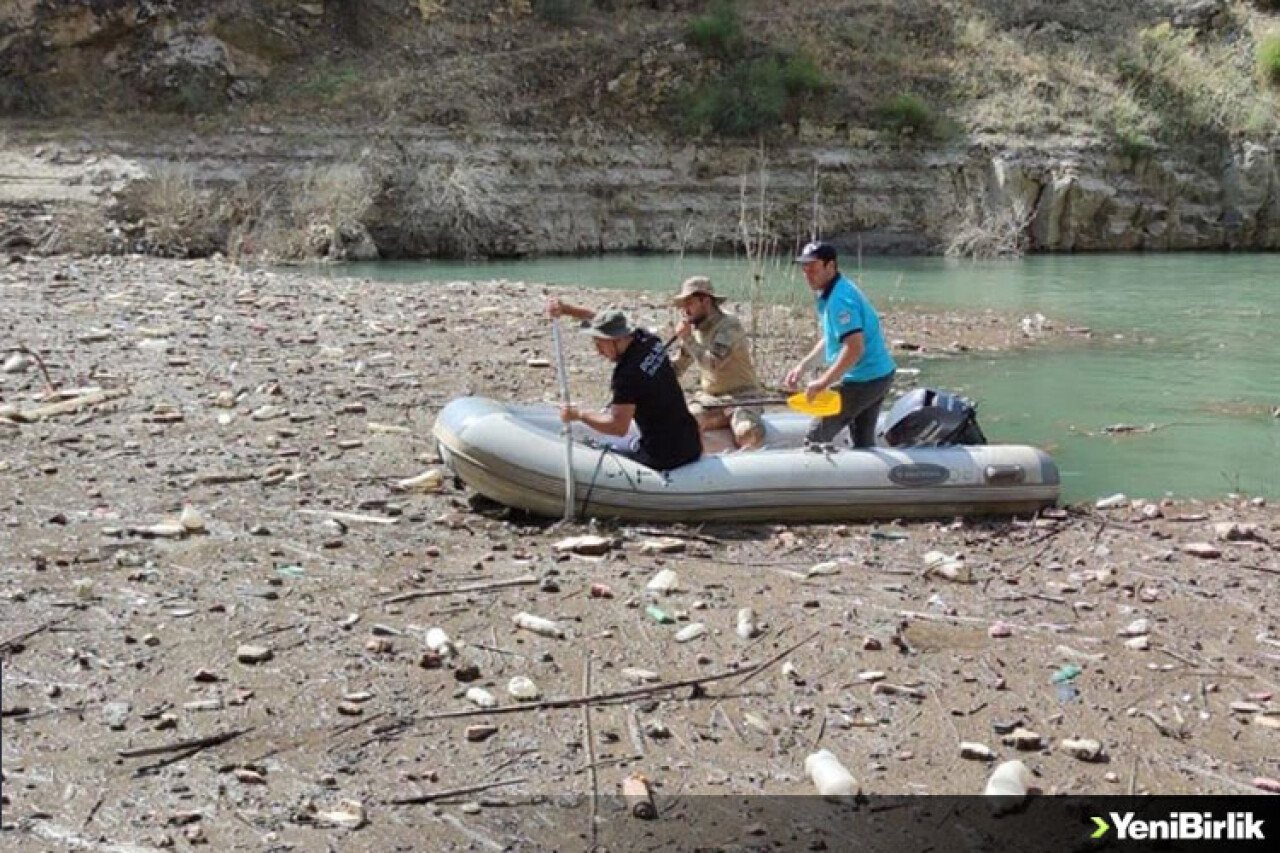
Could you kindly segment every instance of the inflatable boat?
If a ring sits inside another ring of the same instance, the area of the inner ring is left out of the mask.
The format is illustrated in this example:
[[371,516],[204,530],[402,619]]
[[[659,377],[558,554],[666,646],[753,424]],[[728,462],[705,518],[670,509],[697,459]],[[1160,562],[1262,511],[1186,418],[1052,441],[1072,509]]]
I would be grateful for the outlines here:
[[[705,455],[696,462],[664,473],[650,469],[614,452],[623,440],[604,436],[575,422],[571,455],[577,516],[697,523],[711,521],[754,521],[783,522],[1030,513],[1056,502],[1059,492],[1058,468],[1046,452],[1030,446],[985,444],[854,449],[846,443],[806,448],[804,438],[810,418],[789,412],[766,415],[766,442],[762,449]],[[559,517],[565,514],[566,442],[555,407],[548,405],[508,404],[479,396],[453,399],[438,415],[433,432],[443,463],[467,486],[493,501],[541,515]]]

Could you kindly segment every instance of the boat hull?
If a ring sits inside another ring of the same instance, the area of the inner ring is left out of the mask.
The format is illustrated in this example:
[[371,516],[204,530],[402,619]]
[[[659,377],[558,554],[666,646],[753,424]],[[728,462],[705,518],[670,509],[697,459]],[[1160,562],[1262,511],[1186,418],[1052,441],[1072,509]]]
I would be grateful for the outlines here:
[[[573,459],[577,511],[579,515],[637,520],[700,522],[715,521],[783,522],[1030,513],[1056,502],[1059,492],[1058,471],[1051,458],[1038,448],[1013,445],[854,449],[844,445],[825,452],[806,451],[801,445],[807,418],[784,414],[767,416],[767,447],[761,450],[712,455],[662,475],[613,452],[608,438],[576,426]],[[512,405],[478,397],[465,397],[450,402],[437,418],[434,434],[444,462],[466,485],[494,501],[544,516],[563,516],[565,508],[565,445],[553,407]]]

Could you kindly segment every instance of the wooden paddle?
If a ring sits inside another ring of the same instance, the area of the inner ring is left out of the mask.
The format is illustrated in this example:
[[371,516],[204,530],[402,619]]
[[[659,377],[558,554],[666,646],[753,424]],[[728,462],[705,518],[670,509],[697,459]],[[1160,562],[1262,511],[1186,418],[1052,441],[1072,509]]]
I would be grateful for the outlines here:
[[705,409],[714,409],[747,406],[757,406],[785,404],[790,410],[818,417],[825,417],[839,414],[842,408],[842,397],[836,390],[828,389],[817,393],[812,401],[808,400],[804,392],[799,392],[783,397],[745,399],[732,402],[701,405]]

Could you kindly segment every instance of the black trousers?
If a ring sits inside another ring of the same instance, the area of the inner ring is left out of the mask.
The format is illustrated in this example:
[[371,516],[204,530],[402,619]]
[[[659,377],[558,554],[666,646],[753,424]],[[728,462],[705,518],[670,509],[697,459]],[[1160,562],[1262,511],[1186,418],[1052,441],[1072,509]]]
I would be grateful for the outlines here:
[[830,444],[845,426],[849,428],[856,448],[874,447],[875,443],[875,431],[881,406],[894,381],[896,370],[881,378],[864,382],[847,382],[837,387],[843,404],[838,414],[814,420],[806,437],[807,443]]

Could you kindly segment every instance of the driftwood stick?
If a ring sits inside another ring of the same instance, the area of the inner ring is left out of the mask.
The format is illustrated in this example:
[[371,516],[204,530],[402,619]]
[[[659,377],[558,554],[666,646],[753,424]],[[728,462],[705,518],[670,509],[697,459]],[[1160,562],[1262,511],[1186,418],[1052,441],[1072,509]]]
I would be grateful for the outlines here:
[[20,633],[0,642],[0,653],[7,651],[12,648],[64,621],[65,617],[60,619],[49,621],[35,628]]
[[585,765],[574,769],[568,772],[568,775],[575,775],[595,769],[625,762],[639,760],[645,757],[643,753],[634,753],[636,754],[601,759],[590,765]]
[[627,690],[583,696],[523,703],[493,708],[443,712],[421,716],[418,721],[430,721],[478,716],[487,716],[576,707],[585,704],[596,704],[627,699],[633,699],[662,692],[734,678],[743,678],[743,683],[761,672],[814,637],[815,633],[764,662],[743,669],[726,671],[708,676],[686,679]]
[[128,394],[128,389],[99,389],[61,402],[38,406],[33,408],[19,411],[10,415],[10,419],[22,423],[30,423],[52,417],[74,413],[82,409],[102,403]]
[[803,639],[793,644],[764,662],[754,667],[743,677],[737,686],[740,688],[757,675],[764,671],[780,660],[818,636],[818,632],[814,632]]
[[38,352],[24,344],[20,344],[16,350],[27,355],[34,359],[45,381],[47,393],[52,393],[56,391],[56,387],[52,381],[46,366],[42,358]]
[[[583,704],[581,707],[588,758],[592,793],[590,824],[591,850],[597,849],[599,788],[591,720],[590,716],[591,710],[589,704]],[[589,650],[584,665],[582,694],[591,695],[591,676],[592,656]]]
[[1249,570],[1276,575],[1280,575],[1280,569],[1268,567],[1249,564],[1238,563],[1234,566]]
[[394,517],[369,515],[338,511],[320,510],[303,508],[296,510],[297,514],[323,517],[342,522],[355,523],[366,523],[384,525],[390,525],[398,523],[398,518]]
[[414,591],[396,595],[387,599],[382,603],[387,604],[400,603],[423,598],[494,590],[504,588],[537,584],[539,579],[535,576],[524,576],[495,582],[469,584],[456,587]]
[[707,535],[694,532],[677,531],[651,527],[631,527],[631,532],[642,535],[698,541],[708,544],[717,545],[723,544],[723,540]]
[[1161,645],[1155,647],[1155,650],[1167,655],[1195,669],[1199,669],[1204,668],[1202,664],[1178,653],[1166,646]]
[[233,730],[215,735],[199,738],[183,740],[159,746],[117,750],[117,754],[124,758],[134,758],[165,754],[187,750],[201,750],[227,742],[253,730],[250,728]]
[[402,805],[425,804],[447,798],[481,792],[499,787],[523,783],[528,780],[524,778],[514,778],[505,780],[457,788],[431,793],[391,799],[385,803],[392,805]]
[[1258,794],[1260,789],[1218,773],[1201,768],[1184,761],[1178,763],[1179,769],[1221,782],[1244,793]]

